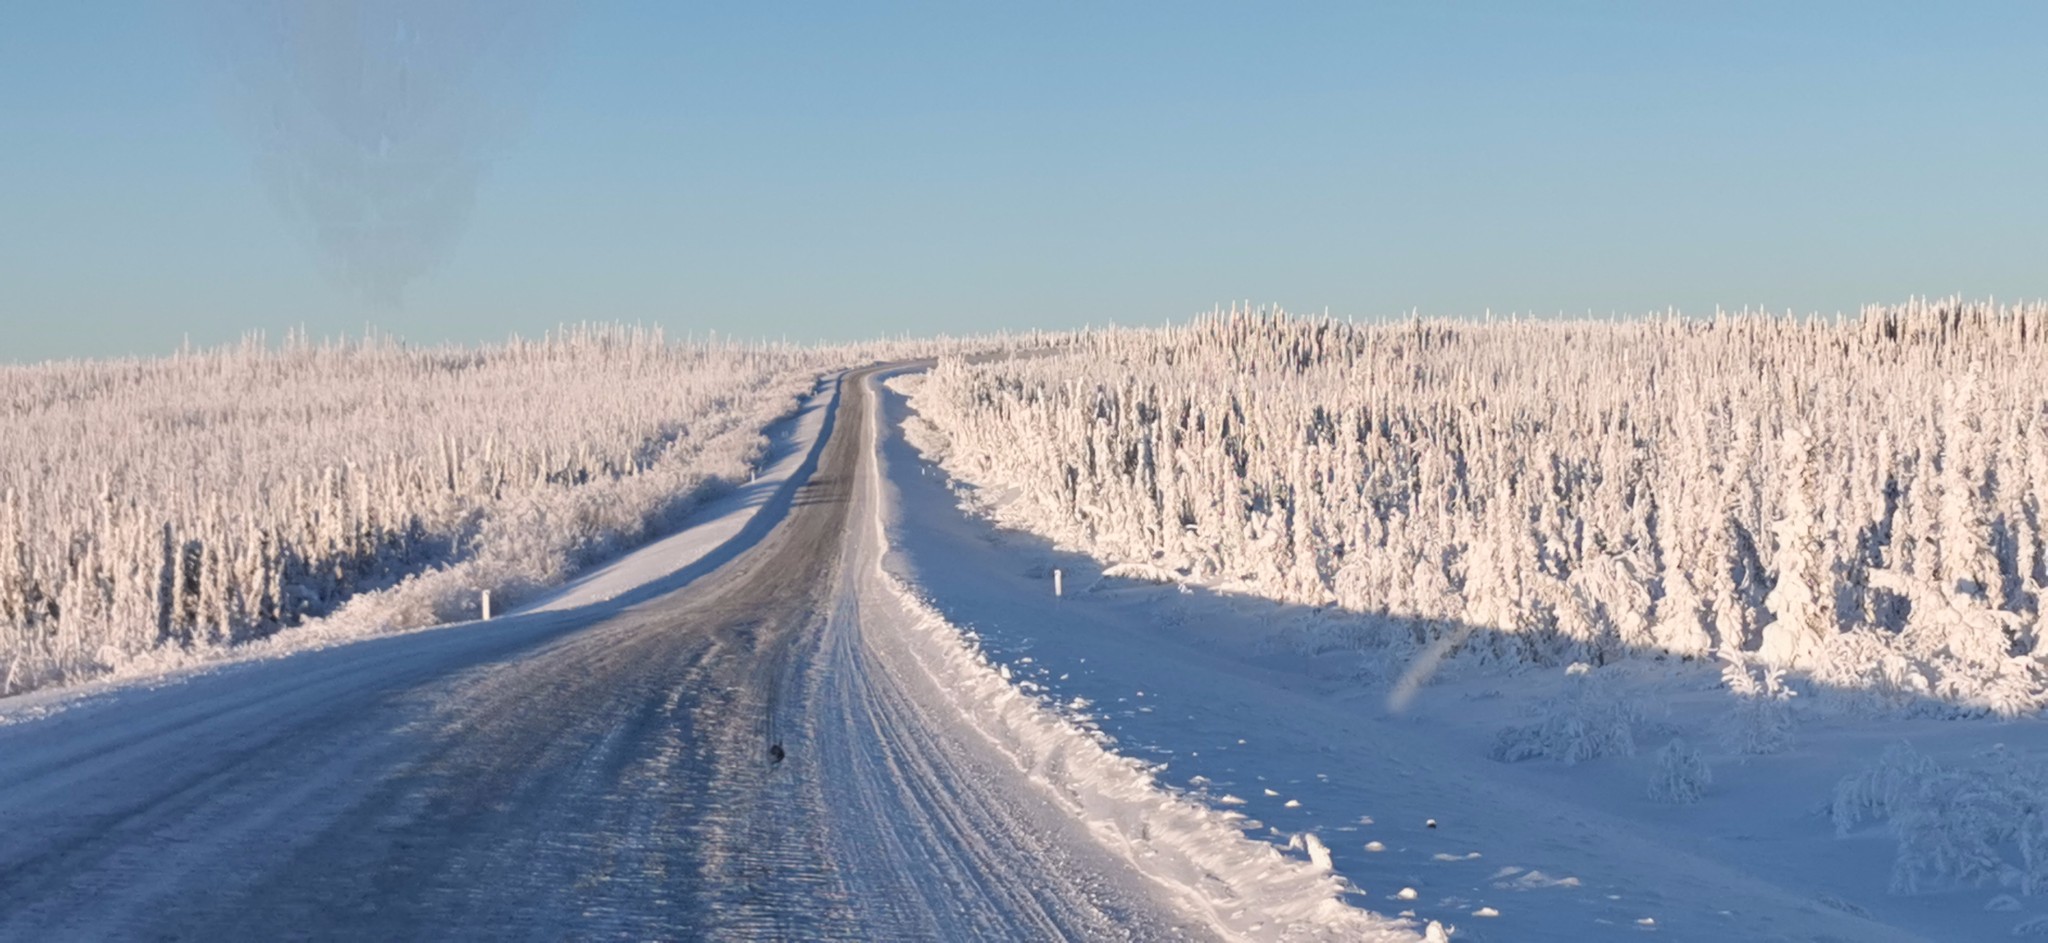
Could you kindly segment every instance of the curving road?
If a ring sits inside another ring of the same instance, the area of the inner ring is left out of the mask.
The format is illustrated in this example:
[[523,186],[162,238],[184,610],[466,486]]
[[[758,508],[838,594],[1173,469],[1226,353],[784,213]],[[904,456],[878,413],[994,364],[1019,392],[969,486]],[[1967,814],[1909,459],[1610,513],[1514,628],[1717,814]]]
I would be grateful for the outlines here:
[[961,726],[908,663],[864,634],[860,582],[876,557],[871,373],[846,378],[813,471],[773,530],[713,571],[652,598],[390,638],[224,669],[162,687],[120,689],[50,716],[0,726],[0,939],[55,939],[1177,939],[1204,938],[1002,756]]

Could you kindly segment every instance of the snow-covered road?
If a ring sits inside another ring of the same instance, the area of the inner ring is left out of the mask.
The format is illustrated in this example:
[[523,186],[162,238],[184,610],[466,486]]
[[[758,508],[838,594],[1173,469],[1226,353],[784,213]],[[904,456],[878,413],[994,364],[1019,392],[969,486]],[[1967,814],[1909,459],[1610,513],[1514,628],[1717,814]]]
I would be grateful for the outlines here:
[[0,709],[0,939],[434,938],[1025,939],[1181,939],[1341,930],[1348,908],[1291,926],[1262,918],[1263,904],[1167,843],[1149,846],[1148,823],[1198,813],[1142,786],[1105,806],[1118,781],[1045,767],[1116,761],[1068,728],[1037,727],[1031,704],[999,726],[960,693],[996,674],[941,638],[914,599],[886,576],[871,382],[860,374],[845,381],[804,469],[720,544],[641,591],[602,587],[487,624],[418,632]]

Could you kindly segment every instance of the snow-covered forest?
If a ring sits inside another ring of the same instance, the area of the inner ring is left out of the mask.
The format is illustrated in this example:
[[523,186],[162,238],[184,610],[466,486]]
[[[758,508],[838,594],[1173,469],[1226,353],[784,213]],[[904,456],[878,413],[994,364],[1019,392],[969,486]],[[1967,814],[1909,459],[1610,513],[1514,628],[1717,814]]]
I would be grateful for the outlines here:
[[1758,314],[1604,322],[1415,320],[1370,326],[1249,309],[1214,313],[1186,326],[1092,332],[1059,356],[981,363],[946,358],[917,389],[913,405],[938,431],[949,470],[997,495],[1004,519],[1120,564],[1114,571],[1250,591],[1292,603],[1395,616],[1415,637],[1364,642],[1449,651],[1455,659],[1514,667],[1651,657],[1725,660],[1745,684],[1776,693],[1782,683],[1851,700],[1860,708],[2021,715],[2048,704],[2048,533],[2048,306],[1946,301],[1867,308],[1858,318],[1813,321]]
[[815,347],[672,341],[658,330],[588,325],[489,347],[417,348],[384,337],[322,344],[295,337],[273,348],[259,341],[167,357],[0,367],[7,444],[0,454],[0,695],[87,678],[152,653],[226,647],[322,616],[362,593],[360,618],[381,627],[421,625],[476,615],[482,590],[507,605],[669,525],[726,482],[745,481],[764,444],[762,426],[791,411],[822,373],[891,352],[873,346]]

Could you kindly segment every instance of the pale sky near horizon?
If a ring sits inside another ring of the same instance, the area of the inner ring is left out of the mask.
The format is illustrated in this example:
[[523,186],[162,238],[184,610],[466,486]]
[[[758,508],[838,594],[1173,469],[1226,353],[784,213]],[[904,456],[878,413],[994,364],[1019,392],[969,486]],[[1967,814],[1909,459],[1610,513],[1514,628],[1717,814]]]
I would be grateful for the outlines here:
[[319,337],[378,327],[417,342],[494,340],[585,319],[661,323],[672,332],[808,339],[1178,320],[1235,298],[1345,316],[1632,313],[1751,306],[1830,313],[1914,295],[2047,296],[2048,6],[2034,2],[693,4],[599,0],[505,26],[488,0],[410,6],[391,0],[282,5],[236,0],[24,2],[0,6],[0,363],[162,351],[302,327]]

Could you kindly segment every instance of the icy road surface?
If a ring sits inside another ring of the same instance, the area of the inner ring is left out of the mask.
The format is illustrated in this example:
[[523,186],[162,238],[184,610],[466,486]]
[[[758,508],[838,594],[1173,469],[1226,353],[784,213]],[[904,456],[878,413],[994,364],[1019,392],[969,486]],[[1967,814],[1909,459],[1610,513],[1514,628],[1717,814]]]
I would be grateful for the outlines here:
[[[1188,893],[1133,863],[1152,852],[1114,845],[998,739],[965,720],[947,680],[932,673],[882,584],[870,383],[848,378],[813,451],[776,509],[733,533],[726,554],[642,593],[609,589],[482,625],[441,629],[222,668],[157,685],[114,687],[47,710],[0,707],[0,939],[520,938],[929,939],[1201,939],[1232,930],[1230,915],[1190,908]],[[1237,917],[1238,936],[1280,929]]]

